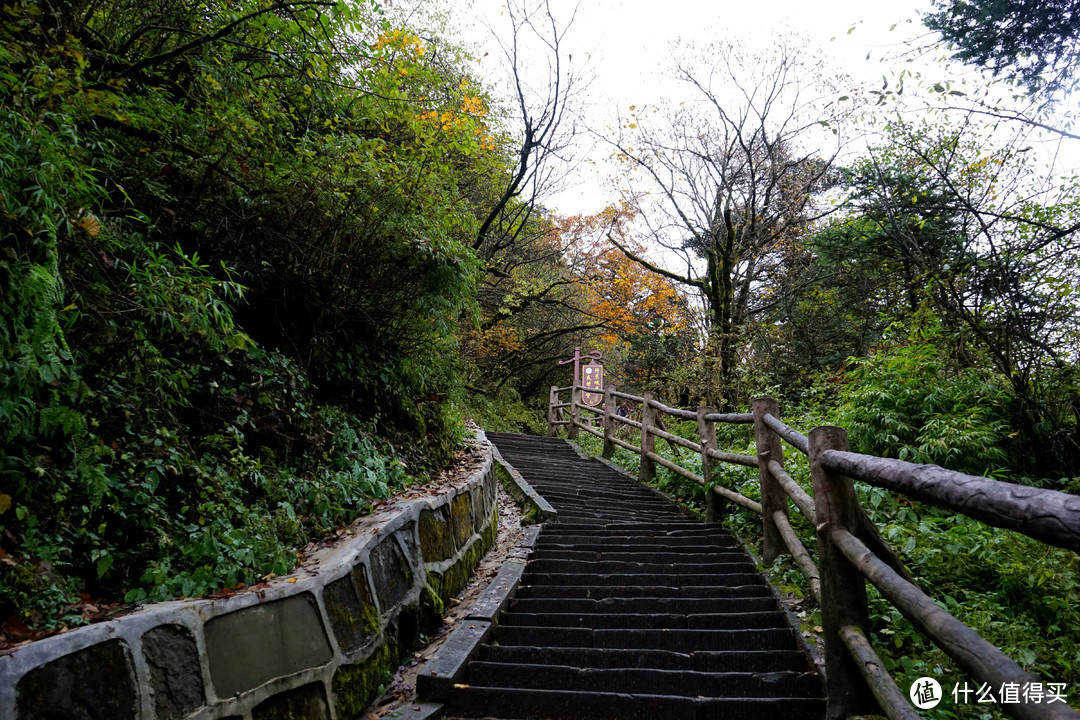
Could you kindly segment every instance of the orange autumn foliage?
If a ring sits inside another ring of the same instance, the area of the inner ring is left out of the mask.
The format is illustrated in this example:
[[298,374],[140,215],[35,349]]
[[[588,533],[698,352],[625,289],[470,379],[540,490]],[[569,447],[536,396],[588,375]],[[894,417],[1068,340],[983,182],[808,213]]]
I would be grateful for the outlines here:
[[685,299],[669,279],[649,271],[627,257],[608,240],[609,235],[614,235],[620,243],[642,253],[645,249],[631,237],[633,212],[629,205],[609,206],[598,214],[561,218],[560,225],[562,237],[572,249],[586,288],[590,314],[605,323],[605,329],[599,338],[607,346],[626,344],[626,335],[652,333],[658,319],[667,333],[686,330],[690,325],[689,311]]

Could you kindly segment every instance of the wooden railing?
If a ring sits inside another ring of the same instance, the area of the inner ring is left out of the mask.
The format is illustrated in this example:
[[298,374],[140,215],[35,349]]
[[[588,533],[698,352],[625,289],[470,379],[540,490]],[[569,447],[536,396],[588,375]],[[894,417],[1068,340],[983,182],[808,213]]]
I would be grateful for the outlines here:
[[[605,458],[620,447],[640,455],[639,481],[652,481],[658,464],[706,488],[706,520],[717,521],[727,500],[762,516],[763,559],[769,563],[781,554],[791,554],[819,603],[823,621],[829,719],[880,711],[895,720],[921,717],[887,671],[868,639],[870,625],[865,584],[867,580],[917,628],[954,660],[961,670],[976,682],[989,685],[995,694],[1041,681],[942,608],[918,586],[862,508],[852,484],[855,479],[964,514],[991,525],[1018,531],[1045,543],[1080,553],[1080,496],[972,476],[937,467],[849,452],[845,429],[832,426],[814,428],[807,436],[782,422],[777,402],[770,398],[755,399],[749,413],[719,413],[708,407],[692,411],[668,406],[646,393],[640,397],[605,388],[601,407],[588,407],[581,402],[582,387],[551,388],[547,431],[553,436],[564,426],[572,439],[585,432],[602,439]],[[759,469],[760,502],[712,482],[714,470],[720,461]],[[1006,713],[1021,720],[1078,719],[1080,714],[1063,702],[1020,701],[998,705]],[[754,425],[756,456],[720,451],[716,446],[716,423],[741,423]],[[809,459],[813,495],[806,493],[784,469],[784,441]],[[701,455],[700,476],[654,452],[657,438]],[[789,521],[789,499],[815,529],[819,570]],[[688,440],[665,430],[663,416],[697,422],[697,440]],[[619,402],[633,403],[640,421],[618,413]],[[622,426],[638,430],[638,445],[620,438]]]

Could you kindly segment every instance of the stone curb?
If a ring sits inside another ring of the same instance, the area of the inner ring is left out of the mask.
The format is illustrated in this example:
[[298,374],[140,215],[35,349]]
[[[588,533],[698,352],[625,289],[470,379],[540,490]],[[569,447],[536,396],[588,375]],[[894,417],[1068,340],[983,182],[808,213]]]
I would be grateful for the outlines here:
[[444,703],[448,700],[454,685],[459,683],[464,679],[468,663],[475,655],[481,644],[486,640],[494,626],[492,622],[478,620],[474,621],[464,620],[438,649],[432,659],[426,663],[422,672],[417,678],[417,694],[423,701]]
[[[480,645],[486,641],[497,624],[499,616],[514,596],[525,569],[527,555],[532,552],[541,528],[535,525],[525,529],[498,573],[491,581],[460,625],[437,651],[417,678],[417,694],[421,701],[439,703],[438,707],[448,699],[454,685],[464,680],[468,662],[473,659]],[[422,720],[410,717],[402,720]]]
[[510,559],[505,562],[498,573],[481,596],[475,602],[465,619],[494,622],[512,599],[526,567],[526,561]]
[[430,718],[439,717],[443,707],[442,703],[421,702],[409,705],[394,711],[385,716],[387,718],[391,720],[427,720]]

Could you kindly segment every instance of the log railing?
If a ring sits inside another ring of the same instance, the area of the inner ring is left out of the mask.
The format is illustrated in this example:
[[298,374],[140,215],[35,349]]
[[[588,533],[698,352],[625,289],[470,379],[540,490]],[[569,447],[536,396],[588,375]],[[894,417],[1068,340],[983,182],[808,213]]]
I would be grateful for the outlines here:
[[[768,562],[783,554],[790,555],[806,578],[822,610],[829,719],[880,711],[893,720],[919,718],[910,700],[890,676],[870,643],[867,580],[919,630],[947,653],[970,678],[999,692],[1003,689],[1041,681],[942,608],[917,585],[859,504],[852,479],[963,513],[984,523],[1021,532],[1042,542],[1080,552],[1080,496],[1017,485],[930,466],[849,452],[845,429],[831,426],[813,428],[808,436],[782,422],[776,400],[755,398],[749,413],[718,413],[708,407],[689,410],[667,406],[648,393],[638,397],[606,387],[599,409],[581,404],[582,387],[551,388],[548,431],[553,437],[564,426],[572,439],[585,432],[603,440],[603,456],[609,458],[618,446],[640,455],[639,481],[652,482],[658,465],[706,488],[705,519],[716,522],[729,501],[762,516],[763,558]],[[713,482],[715,468],[720,461],[758,469],[761,502]],[[1020,720],[1080,718],[1066,703],[1029,702],[1024,697],[998,706],[1007,714]],[[717,449],[716,423],[753,424],[757,454],[750,456]],[[808,457],[813,493],[809,494],[784,470],[784,442]],[[818,567],[789,521],[789,499],[815,530]],[[657,440],[701,456],[701,475],[656,453]],[[669,432],[663,422],[664,415],[697,423],[696,441]],[[633,404],[639,420],[616,412],[620,402]],[[623,426],[636,430],[639,440],[635,445],[620,437]]]

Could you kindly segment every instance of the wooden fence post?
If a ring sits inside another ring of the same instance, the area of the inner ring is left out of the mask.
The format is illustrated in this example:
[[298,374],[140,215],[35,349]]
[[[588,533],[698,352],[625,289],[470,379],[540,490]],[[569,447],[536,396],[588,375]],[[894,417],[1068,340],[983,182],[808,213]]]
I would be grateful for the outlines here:
[[710,449],[715,450],[717,446],[715,423],[704,419],[706,415],[714,412],[714,408],[704,407],[699,407],[697,411],[698,434],[701,447],[701,474],[705,482],[706,491],[705,506],[705,522],[719,522],[724,513],[725,501],[710,488],[715,461],[707,454]]
[[816,513],[816,530],[821,586],[821,609],[825,648],[827,685],[827,716],[830,720],[879,712],[877,705],[856,664],[846,647],[840,634],[842,627],[849,626],[860,628],[867,637],[871,634],[864,578],[857,569],[831,541],[830,534],[835,527],[854,532],[858,527],[860,509],[852,481],[848,478],[830,473],[820,465],[820,454],[827,450],[848,450],[847,431],[834,425],[814,428],[809,435],[809,456]]
[[568,427],[568,438],[572,440],[576,440],[579,434],[578,424],[580,420],[580,396],[581,390],[576,378],[571,390],[570,411],[570,423]]
[[611,440],[616,430],[616,423],[613,418],[616,414],[617,406],[617,400],[614,396],[615,386],[609,385],[604,387],[603,407],[604,413],[603,417],[604,439],[604,443],[602,453],[602,457],[606,459],[610,459],[614,453],[615,445]]
[[647,483],[653,481],[655,477],[655,462],[646,454],[655,452],[655,437],[648,429],[656,425],[657,409],[651,405],[654,398],[652,393],[644,391],[642,404],[641,423],[641,444],[640,448],[641,454],[639,470],[639,482]]
[[756,398],[752,401],[760,487],[763,516],[763,542],[762,557],[765,562],[771,562],[781,555],[789,553],[773,517],[775,512],[780,511],[786,516],[789,512],[786,492],[768,468],[769,461],[774,460],[783,467],[784,461],[783,442],[779,435],[764,423],[764,414],[770,414],[779,419],[779,406],[775,398]]
[[559,403],[559,398],[557,390],[557,386],[551,386],[549,396],[548,425],[548,437],[556,437],[557,433],[557,427],[555,423],[557,419],[557,410],[554,406]]

